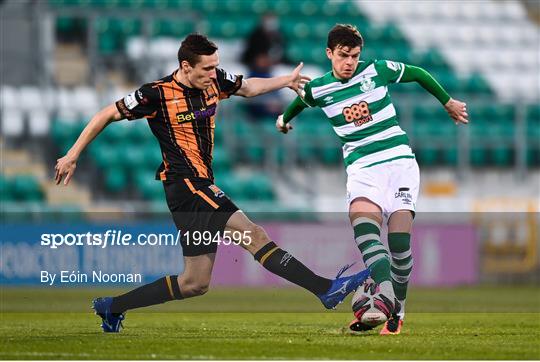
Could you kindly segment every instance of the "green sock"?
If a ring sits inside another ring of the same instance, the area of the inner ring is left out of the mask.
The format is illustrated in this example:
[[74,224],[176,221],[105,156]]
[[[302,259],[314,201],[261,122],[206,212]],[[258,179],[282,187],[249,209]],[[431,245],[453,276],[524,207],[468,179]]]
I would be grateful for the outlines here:
[[413,266],[413,259],[410,244],[410,233],[388,233],[388,241],[389,247],[392,257],[391,273],[393,286],[397,300],[404,301],[406,297],[408,284]]
[[356,243],[362,255],[365,266],[371,270],[371,278],[377,283],[391,280],[390,271],[390,258],[387,250],[380,240],[380,225],[375,221],[366,217],[359,217],[353,221],[354,234]]

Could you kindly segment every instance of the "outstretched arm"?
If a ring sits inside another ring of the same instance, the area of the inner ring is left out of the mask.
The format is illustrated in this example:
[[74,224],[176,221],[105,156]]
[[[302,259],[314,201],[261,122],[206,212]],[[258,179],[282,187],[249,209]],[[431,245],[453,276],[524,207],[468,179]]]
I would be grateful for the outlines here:
[[294,98],[296,99],[288,106],[283,114],[278,116],[276,123],[276,127],[278,131],[285,134],[294,127],[289,123],[292,119],[306,108],[308,107],[304,101],[299,97]]
[[77,161],[81,153],[96,136],[111,122],[120,120],[124,118],[118,110],[115,104],[111,104],[97,113],[86,126],[79,136],[75,143],[64,157],[58,159],[55,168],[55,181],[58,186],[64,177],[64,185],[68,184],[75,170]]
[[454,121],[456,124],[463,123],[468,123],[468,115],[466,109],[466,103],[451,98],[441,85],[434,79],[432,75],[422,68],[405,64],[405,68],[400,82],[411,82],[416,81],[425,89],[437,98],[444,106],[449,115]]
[[241,87],[236,91],[235,95],[247,97],[252,97],[287,87],[299,93],[305,84],[311,79],[305,75],[299,74],[304,64],[300,63],[291,74],[287,75],[269,78],[249,78],[244,80]]

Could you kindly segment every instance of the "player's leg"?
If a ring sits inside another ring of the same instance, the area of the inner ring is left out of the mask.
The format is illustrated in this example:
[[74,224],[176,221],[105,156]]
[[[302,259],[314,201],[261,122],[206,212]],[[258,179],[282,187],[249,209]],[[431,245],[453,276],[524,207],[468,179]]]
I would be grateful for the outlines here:
[[102,318],[102,327],[105,332],[119,332],[125,314],[128,310],[160,304],[174,300],[178,300],[201,295],[207,292],[211,277],[212,270],[215,258],[215,253],[189,257],[184,257],[184,272],[180,275],[169,275],[161,278],[151,283],[143,285],[124,294],[114,297],[97,298],[93,302],[93,308],[98,315]]
[[395,334],[399,334],[403,325],[405,310],[405,306],[408,284],[413,266],[413,260],[410,243],[413,218],[413,213],[409,210],[397,210],[389,217],[388,226],[388,243],[392,259],[391,262],[391,276],[396,298],[398,302],[395,309],[392,317],[385,324],[380,333],[382,335]]
[[240,241],[240,245],[254,256],[255,260],[259,262],[262,266],[271,272],[287,280],[308,290],[320,298],[326,308],[333,308],[340,302],[351,292],[357,288],[369,276],[367,271],[361,272],[348,277],[337,278],[333,280],[322,277],[316,274],[298,260],[292,255],[278,246],[271,240],[263,228],[252,222],[243,212],[239,211],[230,216],[225,229],[232,231],[239,231],[241,235],[247,235]]
[[411,232],[413,221],[413,216],[411,210],[400,210],[395,212],[390,216],[388,224],[388,243],[392,259],[391,271],[392,281],[396,297],[400,303],[401,309],[398,314],[402,320],[404,318],[405,310],[405,303],[409,281],[413,267],[413,259],[411,247]]
[[381,241],[381,226],[383,217],[381,207],[366,197],[358,197],[350,204],[349,213],[350,220],[353,228],[355,241],[361,253],[365,266],[371,270],[371,277],[380,287],[381,293],[393,303],[394,301],[394,293],[391,280],[390,267],[390,257],[386,248]]
[[398,304],[399,309],[394,310],[395,316],[386,323],[385,327],[381,330],[381,334],[396,334],[400,333],[405,313],[405,305],[409,280],[413,269],[413,259],[411,245],[411,234],[415,210],[415,206],[418,195],[419,185],[419,171],[417,163],[414,159],[403,159],[392,162],[393,173],[391,189],[392,193],[392,200],[390,210],[391,214],[388,221],[388,243],[392,259],[391,262],[391,271],[392,281]]
[[207,292],[210,280],[215,257],[215,253],[196,256],[184,257],[184,270],[182,274],[166,276],[148,284],[144,285],[122,295],[112,298],[112,309],[113,313],[123,313],[129,310],[163,303],[173,300],[178,300],[201,295]]

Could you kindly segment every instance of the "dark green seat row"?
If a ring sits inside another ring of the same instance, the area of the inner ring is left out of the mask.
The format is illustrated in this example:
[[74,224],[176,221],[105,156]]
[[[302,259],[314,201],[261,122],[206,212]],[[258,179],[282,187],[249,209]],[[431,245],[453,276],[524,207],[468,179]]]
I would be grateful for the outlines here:
[[[513,166],[517,163],[516,156],[516,152],[512,149],[508,147],[493,148],[495,149],[485,148],[474,148],[469,151],[469,158],[471,166],[484,167],[488,166],[495,167],[509,167]],[[429,147],[417,148],[413,150],[420,166],[439,166],[444,165],[452,167],[458,165],[458,152],[457,148],[450,148],[444,149]],[[526,156],[526,164],[532,167],[536,167],[540,166],[540,148],[528,150]]]
[[38,180],[32,175],[16,175],[12,177],[7,177],[3,175],[0,175],[0,198],[2,202],[7,201],[32,202],[39,202],[44,200],[44,192]]
[[224,1],[220,0],[49,0],[49,5],[54,8],[63,7],[76,7],[102,9],[132,9],[139,10],[146,9],[150,10],[154,9],[158,10],[162,9],[179,10],[207,13],[219,13],[231,15],[233,14],[260,15],[270,11],[280,15],[292,15],[311,16],[317,14],[321,14],[326,16],[345,15],[358,18],[362,16],[361,10],[350,1],[343,1],[343,2],[323,0],[297,0],[293,1],[281,0],[274,1],[266,0],[228,0]]

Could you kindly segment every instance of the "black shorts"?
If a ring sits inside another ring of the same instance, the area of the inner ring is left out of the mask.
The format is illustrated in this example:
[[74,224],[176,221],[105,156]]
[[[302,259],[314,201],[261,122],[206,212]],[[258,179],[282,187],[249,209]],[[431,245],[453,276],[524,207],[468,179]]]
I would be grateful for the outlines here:
[[[167,180],[163,182],[168,206],[176,226],[182,235],[181,242],[184,256],[196,256],[216,252],[219,240],[214,237],[222,234],[231,215],[240,209],[216,186],[209,179],[193,178],[180,180]],[[203,239],[201,233],[205,233]]]

